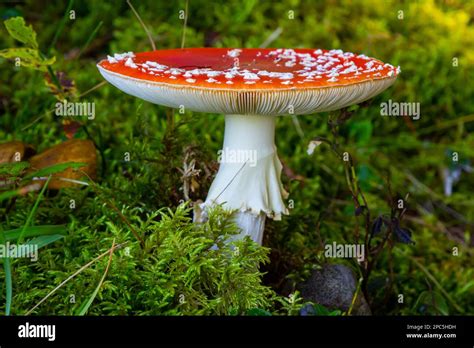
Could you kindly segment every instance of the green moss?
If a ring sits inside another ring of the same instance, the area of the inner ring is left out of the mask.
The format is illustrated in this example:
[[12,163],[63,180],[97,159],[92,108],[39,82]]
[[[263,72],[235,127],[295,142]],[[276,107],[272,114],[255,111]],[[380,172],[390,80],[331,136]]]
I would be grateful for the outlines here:
[[[79,98],[85,91],[103,81],[94,63],[109,52],[150,50],[148,39],[124,1],[119,7],[108,1],[76,1],[76,20],[68,20],[50,56],[55,56],[54,72],[62,71],[75,82],[76,92],[68,95],[71,100],[95,102],[95,120],[79,120],[85,127],[77,136],[92,138],[100,151],[98,186],[46,193],[35,214],[33,225],[66,224],[68,236],[42,249],[38,263],[12,259],[13,296],[12,315],[24,314],[71,274],[111,247],[113,240],[127,245],[115,251],[108,274],[88,314],[238,314],[253,313],[296,314],[303,302],[286,297],[311,270],[325,262],[322,243],[336,241],[353,243],[365,226],[358,216],[346,183],[343,165],[326,145],[319,146],[311,157],[306,154],[307,143],[316,136],[331,137],[326,114],[298,117],[304,136],[299,135],[291,118],[278,118],[276,136],[279,156],[294,175],[286,171],[283,180],[293,206],[290,217],[267,223],[263,249],[248,241],[225,243],[216,236],[231,235],[234,228],[223,211],[201,227],[191,223],[191,212],[183,203],[185,182],[179,169],[194,159],[199,175],[195,176],[190,201],[203,200],[218,166],[216,153],[222,142],[224,126],[223,116],[187,112],[183,114],[133,98],[107,84]],[[218,6],[191,0],[185,46],[257,47],[279,27],[283,31],[269,46],[339,48],[371,55],[401,67],[402,73],[394,86],[354,113],[339,129],[340,146],[352,155],[373,216],[390,211],[388,181],[394,197],[409,195],[406,224],[412,231],[416,245],[396,245],[392,252],[382,253],[367,285],[375,314],[420,314],[420,306],[429,299],[424,291],[433,291],[431,298],[443,297],[450,314],[459,314],[457,307],[474,314],[472,239],[474,176],[464,172],[451,197],[444,197],[441,171],[450,165],[449,151],[458,151],[462,163],[474,161],[473,117],[474,44],[473,5],[460,1],[441,2],[428,0],[413,2],[379,1],[375,0],[327,2],[303,1],[230,1]],[[0,142],[16,139],[26,142],[41,151],[66,139],[61,120],[51,112],[58,97],[46,86],[43,73],[13,66],[11,61],[2,60],[0,89]],[[60,288],[33,312],[37,314],[72,314],[89,298],[103,275],[108,260],[106,256]],[[151,31],[158,48],[181,47],[182,23],[178,15],[185,1],[141,1],[134,4]],[[55,34],[66,7],[29,0],[24,4],[0,4],[0,14],[21,13],[37,33],[38,48],[44,53]],[[4,230],[22,227],[38,195],[33,192],[0,202],[0,223]],[[420,102],[422,116],[416,121],[380,117],[380,103],[387,100]],[[0,49],[22,46],[1,27]],[[5,272],[0,268],[0,311],[5,311]],[[103,24],[80,58],[75,56],[101,20]],[[420,261],[441,286],[442,291],[412,260]],[[143,249],[129,227],[146,242]],[[14,175],[11,168],[1,167],[0,173]],[[456,301],[457,306],[448,301],[443,291]],[[404,304],[397,303],[399,293],[404,295]],[[459,248],[459,256],[453,256],[453,247]],[[289,10],[294,11],[294,19],[288,18]],[[346,260],[355,270],[360,266]]]

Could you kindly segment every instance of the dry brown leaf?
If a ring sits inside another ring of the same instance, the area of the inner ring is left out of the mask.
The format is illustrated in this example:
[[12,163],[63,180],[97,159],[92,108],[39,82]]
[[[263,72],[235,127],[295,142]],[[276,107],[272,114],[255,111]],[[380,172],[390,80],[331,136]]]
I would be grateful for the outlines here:
[[92,179],[96,179],[97,169],[97,157],[95,145],[91,140],[71,139],[48,149],[37,155],[33,156],[30,160],[30,172],[36,172],[37,170],[58,164],[71,162],[80,163],[86,163],[86,165],[77,170],[70,168],[58,173],[53,174],[49,184],[47,188],[54,189],[61,189],[61,188],[77,186],[77,184],[59,179],[63,178],[75,180],[81,180],[84,176],[83,171]]
[[26,160],[27,158],[35,153],[33,147],[20,141],[13,141],[1,144],[0,145],[0,164],[5,163],[18,162]]

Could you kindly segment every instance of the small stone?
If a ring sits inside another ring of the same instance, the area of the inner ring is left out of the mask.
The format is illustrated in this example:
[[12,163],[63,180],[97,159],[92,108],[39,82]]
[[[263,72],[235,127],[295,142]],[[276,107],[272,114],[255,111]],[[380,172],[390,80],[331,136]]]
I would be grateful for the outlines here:
[[[314,270],[312,274],[308,280],[298,286],[302,296],[305,300],[320,304],[330,309],[339,309],[347,312],[351,305],[353,297],[357,287],[357,281],[352,270],[347,266],[339,264],[329,264],[318,270]],[[356,315],[371,315],[371,311],[363,294],[359,292],[351,314]]]

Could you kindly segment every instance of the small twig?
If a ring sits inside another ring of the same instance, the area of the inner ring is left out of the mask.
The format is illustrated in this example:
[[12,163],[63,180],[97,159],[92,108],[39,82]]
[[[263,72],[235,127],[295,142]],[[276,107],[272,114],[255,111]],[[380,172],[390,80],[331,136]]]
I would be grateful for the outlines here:
[[280,36],[283,31],[284,30],[280,27],[279,27],[273,31],[268,37],[259,47],[260,48],[265,48],[269,45]]
[[88,302],[86,302],[85,306],[81,308],[79,315],[84,315],[87,311],[89,307],[92,303],[100,289],[108,273],[112,260],[113,253],[115,249],[115,238],[114,238],[112,243],[112,247],[110,249],[109,258],[104,272],[98,285],[94,291]]
[[41,119],[47,115],[47,114],[55,111],[55,108],[48,110],[47,110],[44,114],[39,116],[36,118],[30,123],[21,129],[21,131],[23,131],[27,129],[33,125]]
[[94,259],[85,265],[83,266],[77,271],[67,278],[56,287],[50,292],[41,300],[24,315],[29,315],[38,307],[58,290],[69,281],[96,262],[113,251],[124,246],[124,245],[128,243],[129,242],[123,242],[125,243],[117,244],[115,247],[111,248]]
[[189,0],[186,0],[185,11],[185,15],[184,19],[183,28],[181,44],[181,48],[184,48],[185,42],[185,38],[187,25],[188,13],[188,6]]
[[138,13],[133,6],[130,1],[131,0],[126,0],[127,3],[135,15],[145,31],[147,35],[153,50],[156,50],[156,47],[151,35],[151,34],[146,26],[142,20]]
[[103,86],[107,83],[107,81],[103,81],[99,83],[86,91],[79,95],[79,99],[80,98],[99,88]]
[[[338,132],[338,127],[346,121],[352,116],[352,113],[346,110],[342,110],[337,113],[330,115],[328,122],[334,141],[328,141],[322,138],[318,140],[325,141],[330,144],[333,151],[343,162],[346,182],[349,189],[356,209],[361,209],[359,198],[359,196],[365,206],[362,212],[361,212],[365,219],[365,231],[364,246],[368,253],[368,255],[363,265],[360,266],[363,274],[362,281],[362,290],[367,299],[368,292],[367,287],[368,281],[371,271],[376,259],[369,260],[370,254],[370,223],[371,215],[366,198],[359,184],[354,164],[350,155],[347,161],[343,159],[343,153],[339,151]],[[356,243],[359,239],[359,224],[356,224],[356,229],[355,233]],[[382,247],[385,243],[385,239],[381,245]],[[376,255],[377,256],[381,250],[379,250]]]

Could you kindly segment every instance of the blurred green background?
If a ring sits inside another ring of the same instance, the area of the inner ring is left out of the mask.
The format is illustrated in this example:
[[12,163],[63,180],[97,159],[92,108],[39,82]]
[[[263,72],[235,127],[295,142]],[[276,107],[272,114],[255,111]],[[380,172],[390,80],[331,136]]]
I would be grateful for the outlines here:
[[[184,47],[258,47],[267,42],[269,47],[340,49],[365,54],[402,68],[402,74],[393,86],[353,113],[352,117],[339,127],[339,146],[352,155],[358,179],[373,216],[390,213],[391,197],[407,197],[404,225],[411,230],[415,244],[398,244],[380,255],[368,285],[371,307],[374,314],[474,314],[474,199],[474,176],[469,171],[474,155],[474,2],[457,0],[383,1],[378,0],[300,1],[172,1],[153,0],[132,2],[159,49],[181,47],[184,32]],[[204,199],[217,167],[216,154],[223,140],[224,116],[175,111],[128,96],[107,83],[88,91],[103,81],[95,64],[110,53],[152,50],[146,33],[125,1],[74,1],[67,14],[68,1],[34,1],[0,3],[2,20],[21,15],[35,29],[40,52],[57,60],[50,67],[66,88],[60,93],[47,84],[48,72],[14,66],[14,61],[0,58],[0,142],[19,140],[33,145],[38,152],[66,140],[63,119],[51,112],[58,99],[95,102],[96,118],[76,120],[83,126],[75,136],[93,139],[100,153],[98,184],[123,214],[132,220],[166,207],[175,209],[183,199],[181,168],[189,152],[201,174],[195,178],[191,200]],[[286,167],[282,179],[295,206],[281,222],[268,221],[263,245],[270,248],[270,262],[261,268],[264,284],[277,294],[287,296],[312,269],[325,263],[321,241],[354,243],[365,222],[356,216],[341,161],[323,144],[310,157],[305,150],[315,136],[331,137],[327,113],[298,117],[298,123],[290,117],[278,118],[276,139],[279,155]],[[35,224],[67,224],[68,236],[43,250],[38,264],[14,259],[12,313],[23,314],[61,281],[110,246],[113,239],[134,241],[127,228],[91,188],[51,192],[42,200],[35,217]],[[180,279],[169,279],[169,298],[161,311],[154,302],[139,305],[134,295],[138,287],[163,286],[151,276],[144,284],[130,274],[141,270],[126,261],[115,261],[89,313],[93,314],[194,314],[235,313],[232,308],[199,312],[201,304],[181,308],[178,299]],[[107,262],[100,267],[91,268],[63,287],[37,311],[41,314],[73,314],[97,286]],[[0,212],[4,230],[22,227],[38,195],[33,193],[16,198],[13,208],[1,201]],[[421,119],[380,116],[380,103],[388,100],[420,103]],[[22,46],[1,26],[0,49]],[[445,176],[461,173],[449,196],[445,195]],[[74,212],[67,208],[71,197],[80,202]],[[346,259],[345,263],[358,272],[357,263]],[[238,313],[254,304],[238,304]],[[5,292],[1,291],[0,309],[4,308]],[[267,303],[265,309],[273,313],[276,305]],[[452,152],[459,153],[459,162],[452,162]],[[186,29],[182,16],[188,5]],[[78,303],[70,303],[69,294],[74,294]],[[404,303],[398,303],[398,294],[404,294]],[[269,295],[261,289],[255,297]],[[123,161],[128,151],[132,161]]]

